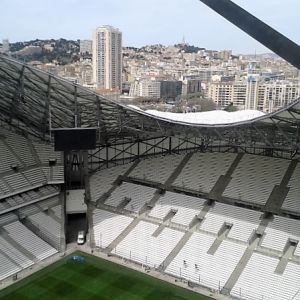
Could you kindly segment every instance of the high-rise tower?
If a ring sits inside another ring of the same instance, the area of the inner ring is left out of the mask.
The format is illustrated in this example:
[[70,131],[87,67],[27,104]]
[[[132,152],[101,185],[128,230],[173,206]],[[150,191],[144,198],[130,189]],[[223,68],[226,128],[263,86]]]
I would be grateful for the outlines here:
[[122,70],[122,33],[117,29],[110,26],[101,26],[96,29],[93,36],[93,66],[94,80],[96,84],[98,89],[106,90],[110,90],[114,89],[117,90],[122,88],[121,84]]

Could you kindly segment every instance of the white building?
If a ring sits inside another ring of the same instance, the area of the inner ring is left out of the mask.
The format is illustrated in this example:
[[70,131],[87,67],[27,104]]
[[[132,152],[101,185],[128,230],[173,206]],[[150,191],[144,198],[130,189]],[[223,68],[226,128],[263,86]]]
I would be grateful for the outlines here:
[[297,81],[293,82],[283,80],[279,80],[267,82],[259,80],[259,78],[252,76],[250,79],[248,76],[247,80],[242,81],[224,82],[211,82],[207,88],[207,96],[215,102],[218,108],[224,108],[231,103],[240,109],[252,109],[267,112],[271,112],[284,107],[293,101],[300,97],[300,82]]
[[161,82],[156,80],[148,79],[144,78],[146,79],[135,80],[131,85],[130,89],[129,96],[135,97],[139,97],[152,98],[159,99],[161,95]]
[[117,29],[110,26],[101,26],[96,29],[94,33],[93,40],[93,77],[98,89],[105,90],[121,90],[122,86],[121,84],[122,70],[122,33]]

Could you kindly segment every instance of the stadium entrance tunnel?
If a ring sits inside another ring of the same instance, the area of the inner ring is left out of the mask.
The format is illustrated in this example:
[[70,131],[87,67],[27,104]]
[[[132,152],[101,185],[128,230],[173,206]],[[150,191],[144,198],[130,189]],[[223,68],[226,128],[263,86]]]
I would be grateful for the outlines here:
[[66,242],[69,243],[75,243],[77,242],[78,232],[83,231],[84,231],[85,235],[87,235],[88,230],[88,226],[86,213],[77,213],[75,214],[67,214],[66,221]]

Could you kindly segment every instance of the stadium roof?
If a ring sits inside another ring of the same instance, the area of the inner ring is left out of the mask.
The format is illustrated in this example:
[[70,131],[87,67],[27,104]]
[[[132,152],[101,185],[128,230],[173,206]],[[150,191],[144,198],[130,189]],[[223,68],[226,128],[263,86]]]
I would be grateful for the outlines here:
[[249,119],[238,119],[233,122],[216,124],[204,122],[191,123],[184,119],[168,119],[168,115],[160,115],[147,112],[120,104],[95,93],[78,85],[2,55],[0,55],[0,120],[23,131],[42,139],[49,140],[52,129],[62,128],[91,127],[98,129],[98,143],[103,144],[120,138],[135,139],[141,139],[158,136],[200,137],[206,140],[216,140],[227,144],[233,141],[243,146],[252,145],[258,143],[267,147],[278,148],[293,151],[299,143],[300,111],[300,100],[298,99],[287,107],[273,114],[264,115]]
[[161,117],[172,120],[184,122],[192,124],[214,125],[223,124],[231,124],[243,121],[248,121],[261,116],[266,115],[262,112],[254,110],[244,110],[233,112],[229,112],[221,110],[217,110],[205,112],[183,113],[179,113],[163,112],[155,110],[147,110],[146,112],[155,116]]

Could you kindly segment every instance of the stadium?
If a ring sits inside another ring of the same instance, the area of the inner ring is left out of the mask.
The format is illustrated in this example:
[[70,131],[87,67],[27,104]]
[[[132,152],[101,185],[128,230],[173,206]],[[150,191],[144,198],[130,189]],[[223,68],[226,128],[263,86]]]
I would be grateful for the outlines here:
[[[0,56],[0,287],[0,299],[164,299],[208,299],[203,294],[217,299],[300,300],[300,133],[300,99],[296,100],[287,107],[268,115],[234,114],[224,119],[219,116],[200,121],[188,118],[182,119],[162,114],[153,114],[117,103],[82,87],[5,56]],[[293,46],[285,48],[283,57],[299,68],[299,51],[295,54]],[[76,246],[76,235],[79,230],[87,232],[85,246]],[[164,286],[155,276],[179,286]],[[191,291],[188,295],[182,287]],[[275,46],[274,51],[281,53]]]

